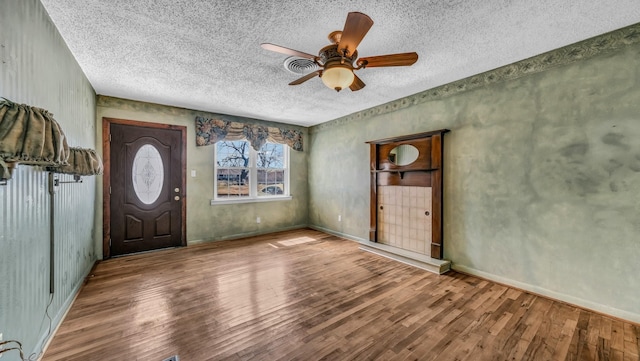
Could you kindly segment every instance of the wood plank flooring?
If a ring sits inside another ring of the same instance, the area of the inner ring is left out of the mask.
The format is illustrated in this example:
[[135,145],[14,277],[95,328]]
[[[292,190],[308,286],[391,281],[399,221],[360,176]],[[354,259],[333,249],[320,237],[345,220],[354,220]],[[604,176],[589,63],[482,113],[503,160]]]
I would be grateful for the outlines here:
[[232,241],[217,242],[114,259],[99,263],[83,288],[44,356],[43,360],[141,360],[160,361],[177,354],[181,361],[222,360],[611,360],[639,360],[640,326],[624,322],[487,281],[454,272],[440,276],[359,250],[357,243],[307,229]]

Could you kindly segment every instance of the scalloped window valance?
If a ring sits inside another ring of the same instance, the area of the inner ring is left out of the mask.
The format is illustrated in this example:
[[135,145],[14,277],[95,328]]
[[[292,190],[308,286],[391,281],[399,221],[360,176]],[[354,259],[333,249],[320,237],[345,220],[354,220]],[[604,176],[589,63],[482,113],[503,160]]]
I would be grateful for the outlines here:
[[301,131],[267,126],[222,120],[213,118],[209,119],[197,116],[196,119],[196,146],[203,146],[210,145],[222,140],[237,140],[246,139],[256,151],[258,150],[268,141],[276,143],[289,145],[294,150],[299,151],[303,151],[303,135]]

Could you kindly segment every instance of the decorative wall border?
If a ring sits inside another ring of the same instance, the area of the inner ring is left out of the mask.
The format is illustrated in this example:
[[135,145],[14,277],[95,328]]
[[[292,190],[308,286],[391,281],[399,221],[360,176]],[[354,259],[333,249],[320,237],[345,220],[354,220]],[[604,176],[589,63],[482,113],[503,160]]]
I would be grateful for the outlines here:
[[308,127],[267,120],[227,114],[217,113],[174,106],[122,98],[108,96],[97,94],[96,108],[110,108],[144,113],[149,114],[162,114],[177,118],[185,118],[185,125],[190,124],[196,116],[207,118],[214,118],[236,122],[289,129],[302,132],[303,134],[307,134]]
[[587,59],[595,56],[612,52],[640,42],[640,23],[607,33],[573,44],[557,49],[511,64],[440,86],[374,107],[367,109],[314,126],[308,129],[310,134],[318,133],[326,129],[345,124],[358,120],[384,114],[426,102],[445,98],[463,92],[545,71],[549,69]]

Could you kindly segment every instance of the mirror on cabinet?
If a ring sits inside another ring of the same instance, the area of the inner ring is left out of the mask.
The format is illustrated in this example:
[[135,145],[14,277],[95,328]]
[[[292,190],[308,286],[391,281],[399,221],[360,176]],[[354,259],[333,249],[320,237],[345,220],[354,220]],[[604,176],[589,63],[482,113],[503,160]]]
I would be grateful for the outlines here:
[[404,145],[399,145],[392,149],[389,154],[389,161],[394,164],[398,166],[403,166],[408,165],[416,161],[419,155],[419,150],[415,146],[407,144],[402,144]]

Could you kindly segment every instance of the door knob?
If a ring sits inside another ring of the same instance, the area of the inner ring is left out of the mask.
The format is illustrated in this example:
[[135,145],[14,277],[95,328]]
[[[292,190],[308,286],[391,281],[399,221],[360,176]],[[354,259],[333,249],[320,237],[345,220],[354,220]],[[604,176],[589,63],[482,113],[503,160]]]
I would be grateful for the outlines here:
[[180,191],[179,188],[175,188],[174,191],[176,193],[178,193]]
[[173,198],[177,201],[180,200],[180,196],[176,196]]

